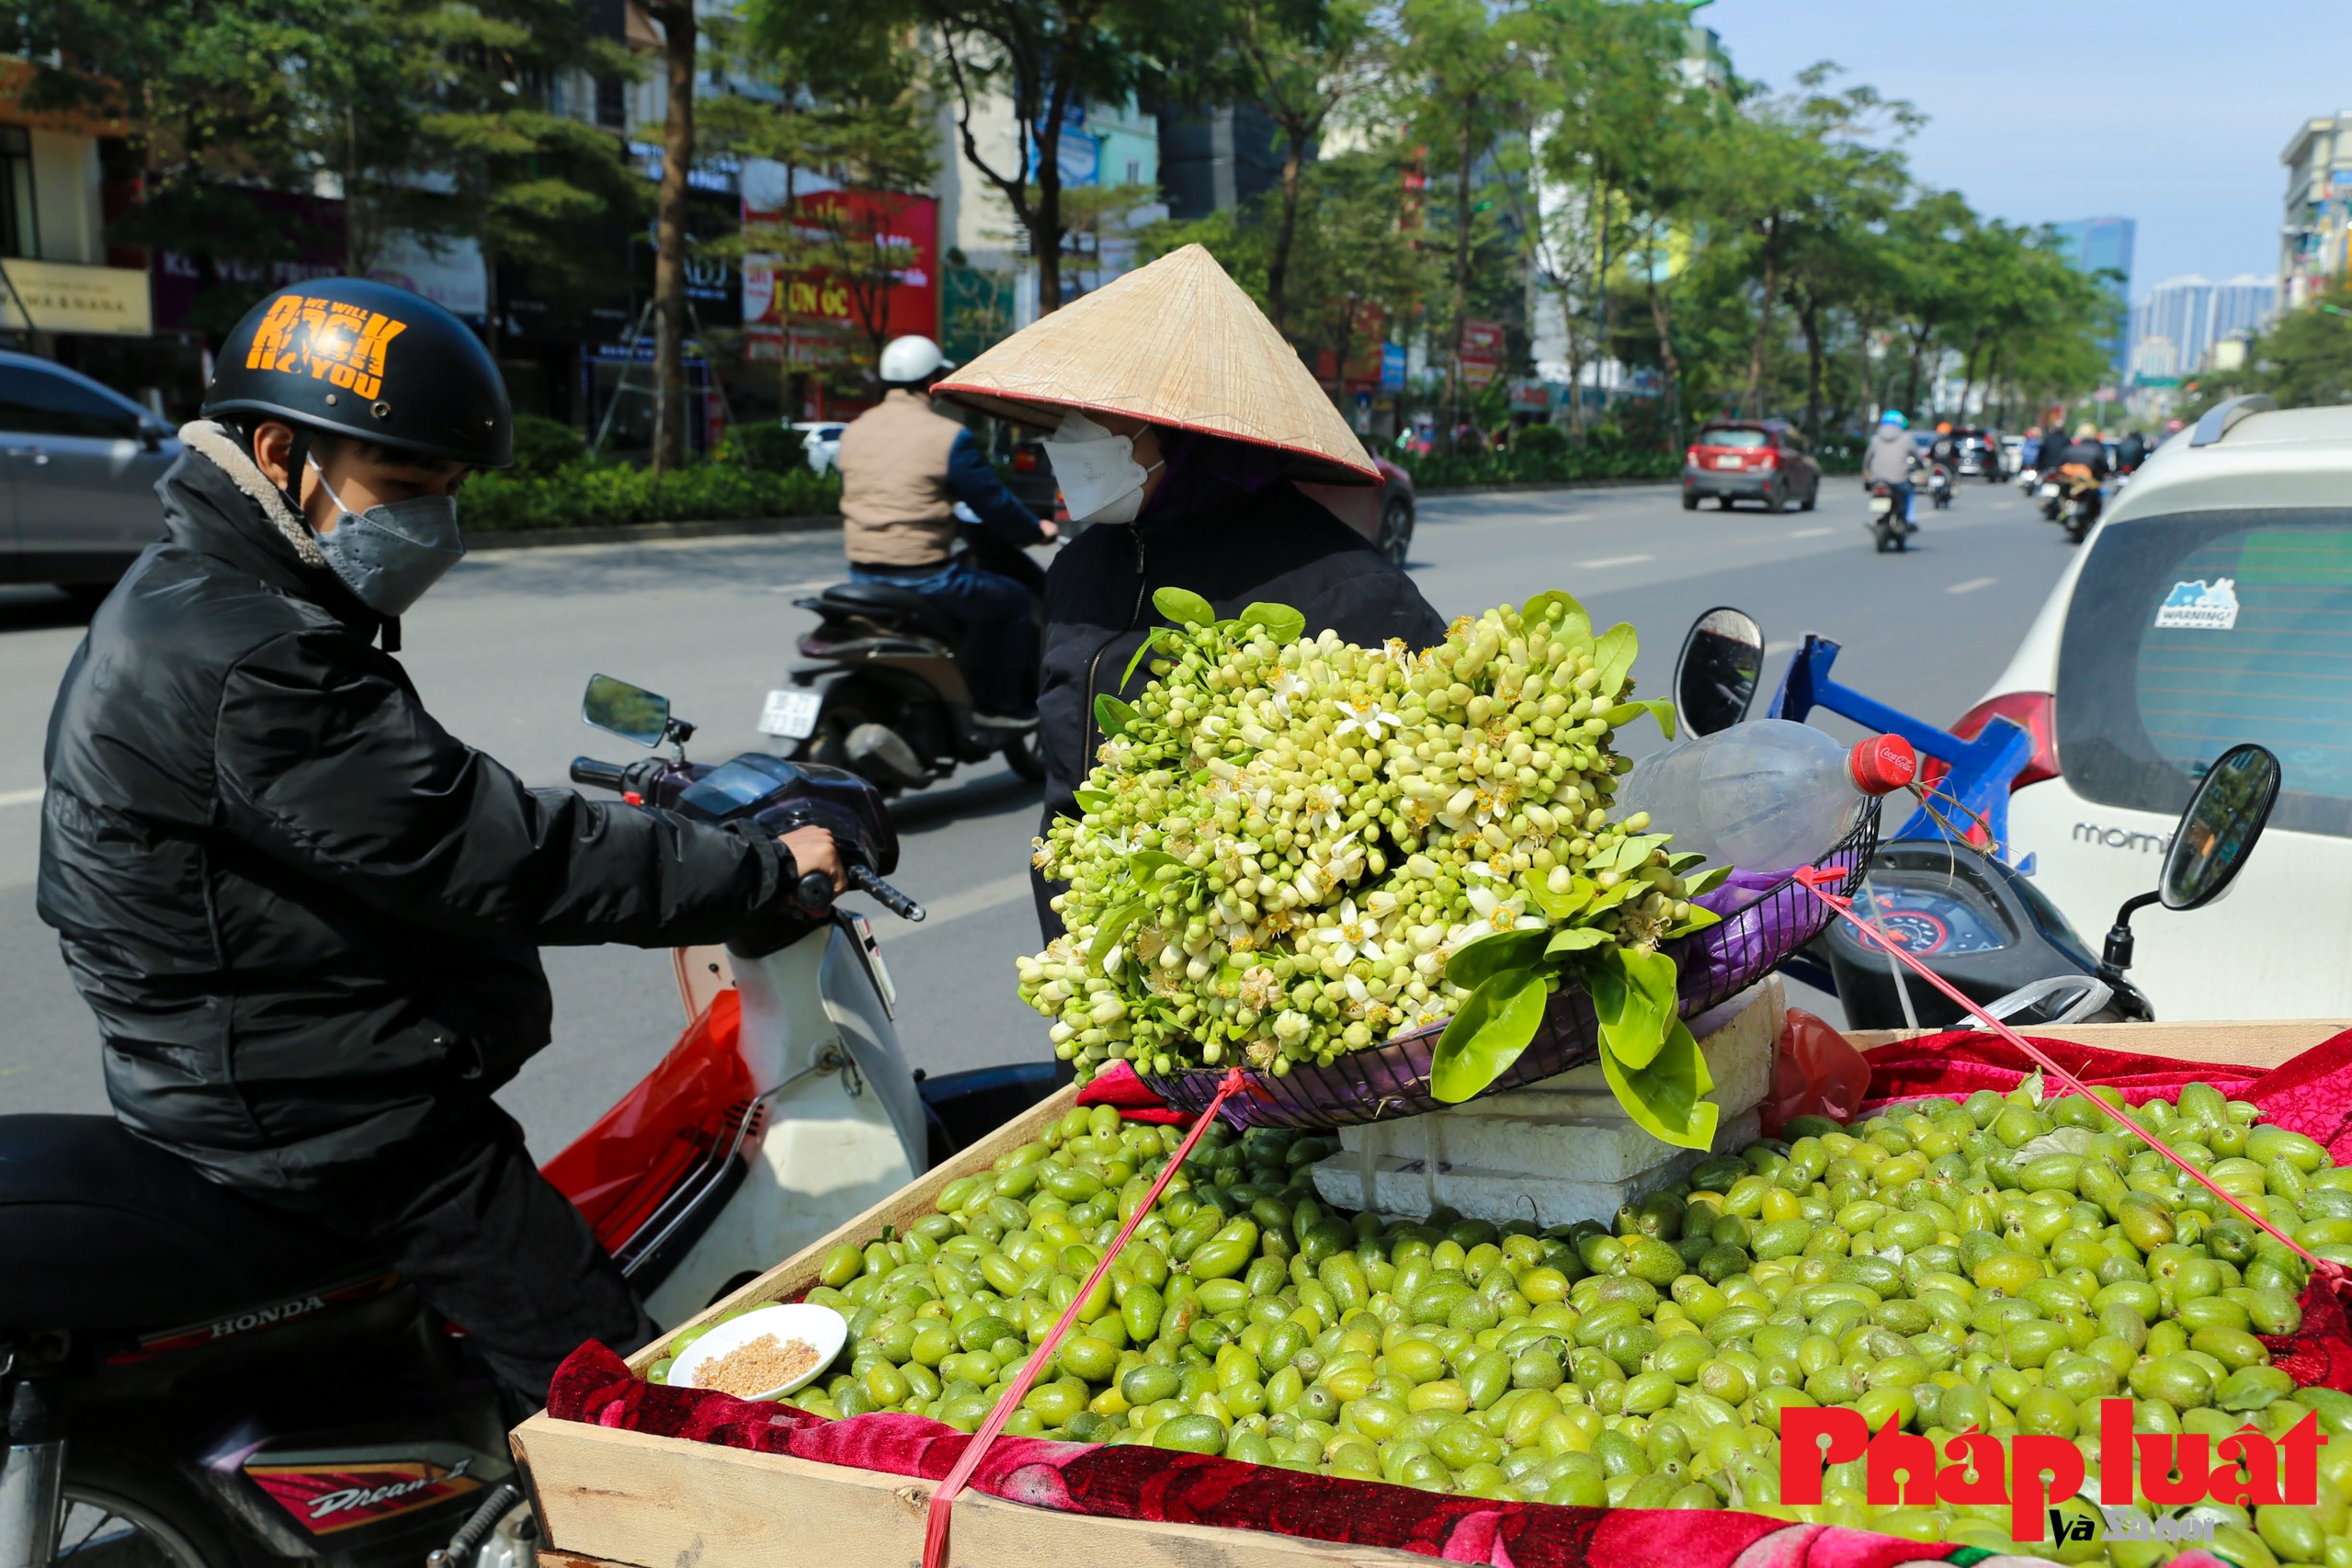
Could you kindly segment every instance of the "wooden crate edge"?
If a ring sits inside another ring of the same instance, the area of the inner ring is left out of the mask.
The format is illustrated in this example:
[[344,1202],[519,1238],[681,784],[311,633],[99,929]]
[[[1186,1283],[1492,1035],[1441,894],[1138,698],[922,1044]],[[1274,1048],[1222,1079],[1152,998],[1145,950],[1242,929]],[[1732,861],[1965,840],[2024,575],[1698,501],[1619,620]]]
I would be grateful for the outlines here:
[[[2352,1026],[2352,1019],[2261,1019],[2063,1025],[2024,1028],[2029,1037],[2056,1039],[2124,1052],[2165,1057],[2187,1062],[2210,1062],[2272,1069]],[[1862,1051],[1945,1031],[1895,1029],[1846,1032],[1845,1038]]]

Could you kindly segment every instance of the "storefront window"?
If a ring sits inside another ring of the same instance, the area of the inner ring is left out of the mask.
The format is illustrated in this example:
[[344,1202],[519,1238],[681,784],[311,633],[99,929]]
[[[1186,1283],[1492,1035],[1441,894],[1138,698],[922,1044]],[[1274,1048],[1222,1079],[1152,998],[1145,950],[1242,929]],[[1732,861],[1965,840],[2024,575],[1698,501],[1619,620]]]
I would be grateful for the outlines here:
[[39,243],[28,132],[20,127],[0,126],[0,256],[29,258],[39,256]]

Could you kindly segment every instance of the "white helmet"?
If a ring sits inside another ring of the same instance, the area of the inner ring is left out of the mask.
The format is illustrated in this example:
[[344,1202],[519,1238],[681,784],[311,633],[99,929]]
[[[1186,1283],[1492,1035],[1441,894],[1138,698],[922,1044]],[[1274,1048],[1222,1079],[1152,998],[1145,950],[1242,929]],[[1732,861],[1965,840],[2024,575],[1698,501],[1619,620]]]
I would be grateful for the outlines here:
[[884,347],[879,359],[878,369],[880,381],[892,384],[914,384],[944,369],[951,368],[936,342],[927,336],[910,335],[894,338]]

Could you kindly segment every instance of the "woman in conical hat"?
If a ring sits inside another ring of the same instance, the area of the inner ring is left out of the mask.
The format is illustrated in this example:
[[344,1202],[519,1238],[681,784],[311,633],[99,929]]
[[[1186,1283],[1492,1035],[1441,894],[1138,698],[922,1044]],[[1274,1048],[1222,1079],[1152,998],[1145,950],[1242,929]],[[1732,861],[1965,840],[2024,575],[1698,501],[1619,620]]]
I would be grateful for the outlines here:
[[[1046,815],[1076,814],[1074,796],[1101,739],[1092,724],[1096,697],[1106,692],[1132,698],[1151,677],[1142,668],[1120,681],[1157,616],[1151,597],[1164,585],[1190,589],[1227,616],[1253,602],[1287,603],[1304,613],[1309,636],[1328,628],[1362,645],[1400,638],[1417,649],[1441,641],[1446,624],[1403,571],[1298,486],[1375,486],[1381,481],[1372,460],[1289,345],[1202,247],[1192,244],[1119,278],[1018,333],[940,381],[934,394],[1040,430],[1073,522],[1096,524],[1065,546],[1048,574],[1039,707],[1047,778]],[[1049,940],[1062,928],[1046,903],[1055,889],[1039,881],[1038,913]]]

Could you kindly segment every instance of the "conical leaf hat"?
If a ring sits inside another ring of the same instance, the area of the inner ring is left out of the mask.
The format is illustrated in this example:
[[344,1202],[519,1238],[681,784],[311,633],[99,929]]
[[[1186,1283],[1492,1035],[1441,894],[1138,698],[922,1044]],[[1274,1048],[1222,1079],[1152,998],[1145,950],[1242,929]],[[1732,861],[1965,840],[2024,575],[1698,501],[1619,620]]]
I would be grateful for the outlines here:
[[935,393],[994,416],[1050,430],[1068,408],[1115,414],[1274,448],[1295,456],[1290,477],[1324,483],[1379,483],[1380,473],[1364,447],[1292,348],[1204,247],[1185,246],[1054,312],[983,353],[937,383]]

